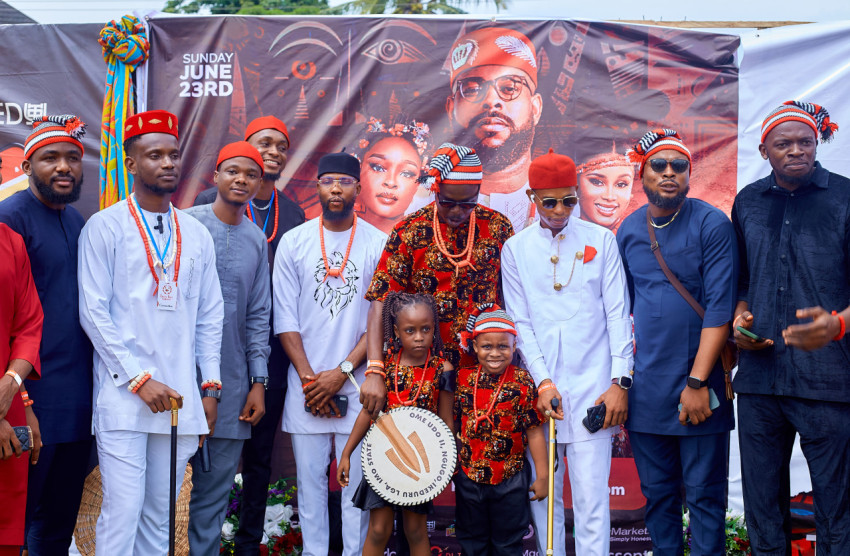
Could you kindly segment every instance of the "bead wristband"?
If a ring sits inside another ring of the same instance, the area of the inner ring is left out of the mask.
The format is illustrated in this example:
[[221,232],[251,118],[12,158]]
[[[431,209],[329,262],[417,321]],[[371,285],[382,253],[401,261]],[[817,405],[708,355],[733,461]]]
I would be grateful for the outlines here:
[[833,310],[831,314],[838,317],[840,325],[840,329],[838,334],[832,339],[835,341],[839,341],[844,337],[846,330],[846,325],[844,317]]
[[20,394],[23,401],[24,408],[25,407],[29,407],[33,405],[34,401],[30,399],[27,391],[22,391]]
[[210,379],[202,383],[202,391],[213,390],[220,391],[222,388],[222,384],[220,380],[214,379]]
[[132,393],[136,393],[141,385],[149,379],[151,378],[151,373],[143,371],[133,378],[126,389]]
[[555,384],[553,382],[549,382],[538,387],[538,394],[542,393],[548,390],[557,388]]
[[365,371],[364,376],[367,376],[371,374],[376,374],[381,375],[385,380],[386,378],[386,374],[384,371],[374,368],[369,368]]

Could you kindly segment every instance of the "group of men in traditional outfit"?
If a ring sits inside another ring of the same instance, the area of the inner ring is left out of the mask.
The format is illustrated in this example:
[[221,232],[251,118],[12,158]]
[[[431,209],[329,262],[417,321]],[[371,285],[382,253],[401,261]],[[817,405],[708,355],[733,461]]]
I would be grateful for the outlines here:
[[[821,106],[791,101],[766,118],[759,150],[774,172],[738,193],[730,221],[721,211],[687,195],[693,159],[684,139],[672,129],[652,129],[635,145],[632,155],[649,202],[625,219],[617,235],[593,223],[569,218],[578,202],[574,161],[553,151],[528,162],[523,216],[508,216],[479,203],[487,165],[470,146],[446,143],[434,154],[427,177],[435,184],[432,201],[397,224],[388,237],[355,215],[361,163],[346,153],[329,153],[319,160],[316,186],[322,214],[306,223],[301,209],[275,187],[292,144],[285,123],[269,115],[250,122],[242,140],[222,147],[214,169],[214,187],[183,212],[170,203],[182,177],[177,117],[160,109],[133,115],[124,128],[125,165],[134,178],[134,194],[84,221],[73,206],[82,185],[83,123],[73,116],[45,116],[26,141],[24,167],[31,187],[1,203],[0,358],[9,369],[0,380],[0,488],[11,509],[0,517],[0,554],[13,554],[25,543],[31,555],[65,552],[70,542],[94,432],[104,496],[97,528],[97,554],[165,554],[167,547],[171,399],[180,406],[176,471],[194,463],[188,536],[191,554],[217,554],[229,487],[241,459],[245,487],[236,554],[258,554],[273,440],[279,421],[292,438],[305,555],[329,553],[328,465],[341,452],[361,407],[376,417],[387,399],[384,380],[366,371],[383,359],[383,303],[390,292],[427,293],[436,299],[445,358],[456,368],[476,363],[458,342],[470,314],[485,303],[501,304],[515,320],[521,362],[536,382],[539,411],[556,421],[558,466],[555,476],[555,555],[567,552],[562,493],[568,469],[575,521],[575,550],[584,556],[609,553],[611,436],[624,422],[630,433],[655,554],[682,554],[682,490],[690,516],[693,555],[723,553],[729,438],[735,420],[719,355],[731,333],[742,353],[737,378],[745,507],[753,554],[781,554],[790,550],[788,460],[797,433],[812,472],[819,551],[838,555],[850,551],[848,439],[845,320],[850,317],[850,183],[816,163],[816,144],[838,129]],[[492,59],[494,37],[481,31],[479,59],[457,60],[450,108],[460,124],[468,104],[526,102],[536,123],[536,64]],[[476,527],[523,531],[531,515],[541,552],[546,549],[546,500],[514,514],[476,518]],[[342,489],[342,539],[345,556],[359,553],[364,543],[368,516],[350,503],[356,484]],[[12,427],[27,423],[36,432],[28,486],[27,465]],[[605,407],[600,430],[583,424],[589,408]],[[516,234],[511,221],[537,218]],[[694,300],[693,305],[673,283],[671,273]],[[354,453],[350,473],[358,476],[360,457]],[[491,73],[506,65],[513,74]]]

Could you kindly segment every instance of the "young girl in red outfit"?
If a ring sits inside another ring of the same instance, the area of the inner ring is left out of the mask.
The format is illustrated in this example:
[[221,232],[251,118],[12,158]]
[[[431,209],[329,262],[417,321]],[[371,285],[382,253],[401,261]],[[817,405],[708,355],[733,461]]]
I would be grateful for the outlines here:
[[[452,407],[453,401],[453,368],[442,356],[442,341],[439,334],[437,305],[431,295],[393,292],[386,299],[383,312],[384,323],[385,361],[379,362],[369,361],[367,373],[375,372],[384,375],[387,392],[386,411],[399,407],[412,405],[438,414],[451,429],[453,425]],[[412,506],[396,506],[386,501],[370,487],[363,477],[352,499],[356,507],[370,511],[369,527],[362,555],[367,556],[382,556],[393,529],[394,512],[402,509],[405,534],[409,544],[411,556],[429,556],[431,552],[426,523],[431,502]],[[351,453],[364,437],[371,424],[370,414],[364,408],[358,416],[337,467],[337,481],[344,486],[348,485]]]

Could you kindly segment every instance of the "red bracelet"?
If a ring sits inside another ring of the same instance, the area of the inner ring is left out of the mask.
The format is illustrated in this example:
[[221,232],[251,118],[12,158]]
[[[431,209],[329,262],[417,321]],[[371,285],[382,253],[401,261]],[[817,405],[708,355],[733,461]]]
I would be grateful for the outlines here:
[[302,385],[302,390],[306,389],[306,387],[307,387],[315,382],[315,379],[313,379]]
[[549,383],[541,385],[538,389],[538,394],[550,389],[555,389],[558,387],[554,384],[555,383],[550,381]]
[[136,394],[143,384],[147,382],[151,377],[151,373],[146,373],[137,383],[131,390],[131,393]]
[[20,392],[24,407],[29,407],[33,405],[34,401],[29,398],[28,393],[27,391]]
[[833,310],[831,314],[838,317],[840,324],[840,329],[838,334],[833,339],[835,342],[840,340],[844,337],[846,330],[846,326],[844,317]]
[[376,368],[369,368],[365,371],[364,376],[367,376],[371,374],[377,374],[381,375],[385,380],[386,378],[386,373]]

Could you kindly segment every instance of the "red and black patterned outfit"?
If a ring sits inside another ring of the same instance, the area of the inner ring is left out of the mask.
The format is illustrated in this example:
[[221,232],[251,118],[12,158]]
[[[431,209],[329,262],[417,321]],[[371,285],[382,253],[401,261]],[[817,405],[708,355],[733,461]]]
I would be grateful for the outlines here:
[[461,368],[457,373],[454,411],[455,417],[460,419],[459,437],[461,444],[459,452],[461,468],[468,478],[477,483],[496,485],[508,479],[523,469],[527,444],[527,430],[540,425],[544,420],[536,409],[537,395],[535,384],[527,370],[510,365],[505,371],[505,378],[493,409],[488,418],[480,420],[476,430],[476,418],[485,414],[490,407],[494,393],[498,390],[502,375],[493,375],[482,370],[478,378],[477,397],[475,391],[476,376],[479,372],[479,366]]
[[[489,302],[502,303],[500,288],[500,255],[503,243],[514,234],[510,221],[503,215],[480,205],[475,208],[476,226],[473,242],[472,267],[463,268],[456,274],[455,268],[437,248],[433,226],[435,203],[431,203],[396,224],[388,239],[366,296],[369,301],[383,301],[391,291],[433,294],[439,307],[440,329],[446,358],[456,368],[474,363],[474,359],[460,349],[458,335],[465,327],[468,315],[477,305]],[[469,221],[454,230],[440,222],[440,231],[450,252],[459,254],[466,248]]]
[[[414,406],[428,410],[435,414],[438,414],[439,390],[451,391],[452,389],[449,385],[448,378],[444,372],[445,359],[433,354],[425,367],[398,365],[389,358],[386,363],[386,375],[385,384],[387,391],[387,403],[385,411],[404,406],[404,402],[409,400],[419,392],[414,401]],[[398,378],[398,394],[396,394],[396,374]],[[423,381],[423,375],[426,371],[427,366],[427,373]],[[420,380],[423,385],[419,391]]]

